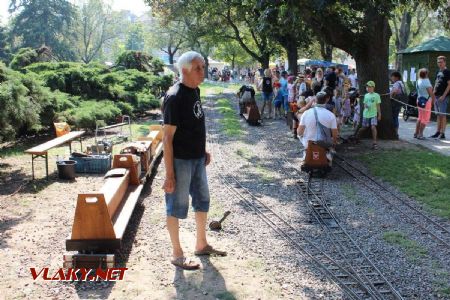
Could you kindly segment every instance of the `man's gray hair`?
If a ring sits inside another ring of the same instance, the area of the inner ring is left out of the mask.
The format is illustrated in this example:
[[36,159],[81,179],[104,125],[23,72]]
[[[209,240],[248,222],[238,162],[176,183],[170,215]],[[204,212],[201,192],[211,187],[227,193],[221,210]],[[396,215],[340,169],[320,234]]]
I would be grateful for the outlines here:
[[204,58],[203,57],[200,53],[193,51],[189,51],[184,53],[178,58],[177,64],[178,70],[180,74],[180,78],[181,80],[183,75],[182,73],[182,69],[186,69],[190,71],[192,67],[192,62],[196,59],[198,59],[204,62]]

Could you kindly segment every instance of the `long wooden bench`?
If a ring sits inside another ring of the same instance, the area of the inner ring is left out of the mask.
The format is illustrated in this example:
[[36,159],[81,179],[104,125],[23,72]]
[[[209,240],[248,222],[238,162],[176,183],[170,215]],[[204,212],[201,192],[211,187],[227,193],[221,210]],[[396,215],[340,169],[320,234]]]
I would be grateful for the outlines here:
[[137,156],[132,154],[119,154],[114,156],[113,167],[105,176],[105,181],[100,190],[90,193],[83,193],[78,195],[73,226],[70,236],[66,240],[66,251],[78,251],[78,254],[68,253],[64,255],[64,267],[68,268],[79,267],[95,268],[100,267],[110,267],[114,265],[114,251],[122,248],[122,239],[147,177],[150,172],[157,157],[162,151],[162,126],[150,127],[150,134],[144,138],[146,147],[152,146],[152,158],[141,173],[141,164]]
[[73,131],[66,134],[29,149],[24,152],[32,155],[32,177],[34,181],[34,160],[39,157],[44,158],[46,163],[46,176],[48,180],[48,151],[53,148],[67,143],[69,144],[69,150],[71,153],[71,142],[76,139],[80,137],[81,150],[82,148],[82,142],[81,137],[86,131]]
[[125,154],[127,155],[115,155],[113,165],[119,165],[122,167],[113,169],[106,174],[104,184],[98,192],[78,194],[78,196],[71,236],[66,241],[66,249],[69,251],[112,251],[120,248],[123,235],[143,187],[140,183],[139,176],[139,162],[134,155]]

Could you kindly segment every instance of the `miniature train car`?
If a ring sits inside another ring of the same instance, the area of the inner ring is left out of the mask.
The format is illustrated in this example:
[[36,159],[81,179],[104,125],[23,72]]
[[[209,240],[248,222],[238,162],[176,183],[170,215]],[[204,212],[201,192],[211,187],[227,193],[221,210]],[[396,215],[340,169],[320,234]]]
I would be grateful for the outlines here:
[[122,240],[126,229],[147,178],[153,168],[155,161],[161,153],[163,148],[162,141],[162,125],[152,125],[148,136],[142,137],[140,141],[128,144],[123,149],[123,154],[114,155],[113,168],[105,175],[103,187],[98,191],[79,194],[77,201],[71,234],[66,240],[66,251],[78,251],[78,253],[68,253],[64,255],[64,268],[104,268],[113,267],[115,263],[114,252],[122,248]]
[[249,124],[254,125],[259,125],[261,122],[261,116],[257,105],[255,99],[255,92],[253,86],[243,85],[239,90],[237,94],[239,101],[239,105],[240,113],[246,120]]

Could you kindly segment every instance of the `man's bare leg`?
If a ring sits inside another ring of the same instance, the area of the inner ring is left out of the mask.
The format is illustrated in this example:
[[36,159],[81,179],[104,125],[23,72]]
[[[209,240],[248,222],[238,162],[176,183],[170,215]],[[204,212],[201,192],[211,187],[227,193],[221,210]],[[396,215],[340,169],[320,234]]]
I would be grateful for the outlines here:
[[179,238],[179,219],[175,217],[169,216],[168,215],[166,221],[167,225],[167,229],[168,229],[172,245],[173,252],[172,254],[174,259],[178,258],[183,256],[183,250],[182,250]]
[[207,212],[195,212],[196,228],[197,233],[196,236],[196,245],[195,247],[196,251],[202,250],[208,245],[206,237],[206,228],[207,216]]

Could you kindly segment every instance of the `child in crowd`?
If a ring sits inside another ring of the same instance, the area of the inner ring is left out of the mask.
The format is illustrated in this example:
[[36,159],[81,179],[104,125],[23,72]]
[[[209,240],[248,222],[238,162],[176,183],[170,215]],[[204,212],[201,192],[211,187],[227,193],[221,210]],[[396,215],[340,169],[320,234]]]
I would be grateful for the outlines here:
[[289,76],[288,79],[288,86],[287,84],[288,92],[288,102],[291,103],[295,101],[295,97],[296,93],[295,91],[294,76]]
[[300,96],[298,101],[293,103],[293,106],[295,106],[295,112],[293,108],[294,115],[293,113],[293,137],[297,139],[297,131],[300,120],[303,113],[302,111],[300,110],[306,106],[306,102],[304,97],[302,96]]
[[348,91],[347,91],[345,92],[344,93],[344,99],[342,105],[341,113],[343,120],[343,124],[347,124],[351,115],[351,105]]
[[381,101],[380,95],[378,93],[374,92],[375,88],[375,83],[372,81],[368,81],[366,85],[367,93],[364,97],[363,103],[364,107],[362,125],[364,129],[371,128],[372,134],[373,142],[372,149],[378,149],[377,140],[377,130],[376,126],[381,119],[381,111],[380,107]]
[[274,79],[273,88],[274,86],[274,94],[276,95],[273,101],[274,109],[274,119],[276,119],[278,114],[278,118],[281,118],[281,106],[283,102],[283,97],[281,91],[280,92],[281,85],[277,76]]
[[337,123],[338,132],[342,123],[342,91],[337,89],[334,92],[333,103],[334,101],[335,107],[335,114],[337,122]]
[[355,131],[358,127],[360,122],[360,109],[359,100],[357,97],[355,100],[354,106],[353,123],[353,127]]

